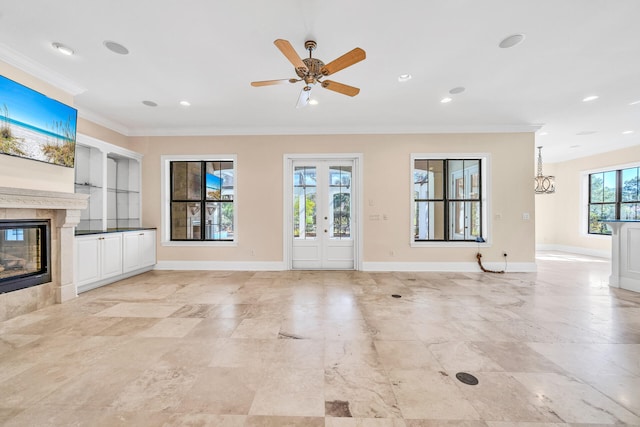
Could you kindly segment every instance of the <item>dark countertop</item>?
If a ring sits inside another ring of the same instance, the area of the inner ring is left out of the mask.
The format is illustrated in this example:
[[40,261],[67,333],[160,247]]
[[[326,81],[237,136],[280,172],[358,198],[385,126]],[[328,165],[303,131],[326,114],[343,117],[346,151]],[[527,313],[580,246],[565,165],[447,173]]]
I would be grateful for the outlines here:
[[133,231],[150,230],[156,230],[156,227],[134,227],[130,228],[111,228],[106,231],[100,230],[75,230],[75,236],[80,236],[98,234],[114,233],[121,232]]

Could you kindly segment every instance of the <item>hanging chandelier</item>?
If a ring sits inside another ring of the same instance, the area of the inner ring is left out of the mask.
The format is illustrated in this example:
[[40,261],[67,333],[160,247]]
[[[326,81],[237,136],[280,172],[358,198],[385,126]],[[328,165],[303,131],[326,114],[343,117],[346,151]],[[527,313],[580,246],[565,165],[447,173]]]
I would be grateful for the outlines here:
[[551,194],[555,192],[555,176],[544,176],[542,172],[542,156],[541,152],[542,146],[538,146],[538,153],[537,174],[534,179],[535,183],[535,194]]

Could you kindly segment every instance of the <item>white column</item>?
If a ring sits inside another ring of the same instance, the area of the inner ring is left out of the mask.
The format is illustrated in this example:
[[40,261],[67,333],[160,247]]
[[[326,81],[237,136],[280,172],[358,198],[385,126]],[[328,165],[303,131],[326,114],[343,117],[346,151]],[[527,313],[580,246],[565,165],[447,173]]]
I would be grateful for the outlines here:
[[56,303],[61,303],[77,297],[77,292],[74,263],[75,257],[75,235],[74,237],[75,226],[79,225],[81,211],[76,209],[58,210],[57,212],[55,232],[57,236],[56,242],[57,264],[53,266],[53,280],[55,284],[56,298]]

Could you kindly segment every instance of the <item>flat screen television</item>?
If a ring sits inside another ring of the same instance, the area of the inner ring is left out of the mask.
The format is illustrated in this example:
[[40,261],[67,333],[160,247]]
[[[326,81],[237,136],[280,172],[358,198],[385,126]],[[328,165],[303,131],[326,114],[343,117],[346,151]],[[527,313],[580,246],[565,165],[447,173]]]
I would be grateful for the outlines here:
[[74,168],[77,116],[76,109],[0,75],[0,154],[15,156],[54,164]]

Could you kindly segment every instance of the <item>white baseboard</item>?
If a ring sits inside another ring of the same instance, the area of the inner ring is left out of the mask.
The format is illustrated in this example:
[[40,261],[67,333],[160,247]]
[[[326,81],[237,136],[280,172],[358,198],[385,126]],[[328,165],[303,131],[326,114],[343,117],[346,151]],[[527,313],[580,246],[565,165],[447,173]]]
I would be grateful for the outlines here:
[[[156,270],[200,270],[231,271],[286,271],[284,262],[236,262],[214,261],[158,261],[154,268]],[[402,271],[425,272],[481,272],[477,263],[467,262],[363,262],[363,271]],[[507,263],[506,272],[537,272],[535,263]],[[505,269],[505,264],[501,262],[483,264],[487,269],[500,271]]]
[[568,246],[564,245],[542,244],[536,244],[536,251],[557,251],[597,257],[611,259],[611,252],[609,251],[592,249],[580,247]]
[[286,270],[284,262],[267,262],[229,261],[176,261],[168,260],[166,261],[158,261],[154,268],[156,270],[205,270],[228,271],[281,271]]
[[[363,262],[363,271],[390,271],[423,272],[481,272],[477,263],[473,262]],[[514,273],[519,272],[537,272],[536,263],[516,262],[506,264],[506,272]],[[483,264],[485,268],[491,270],[500,271],[505,270],[505,262],[492,262]]]

